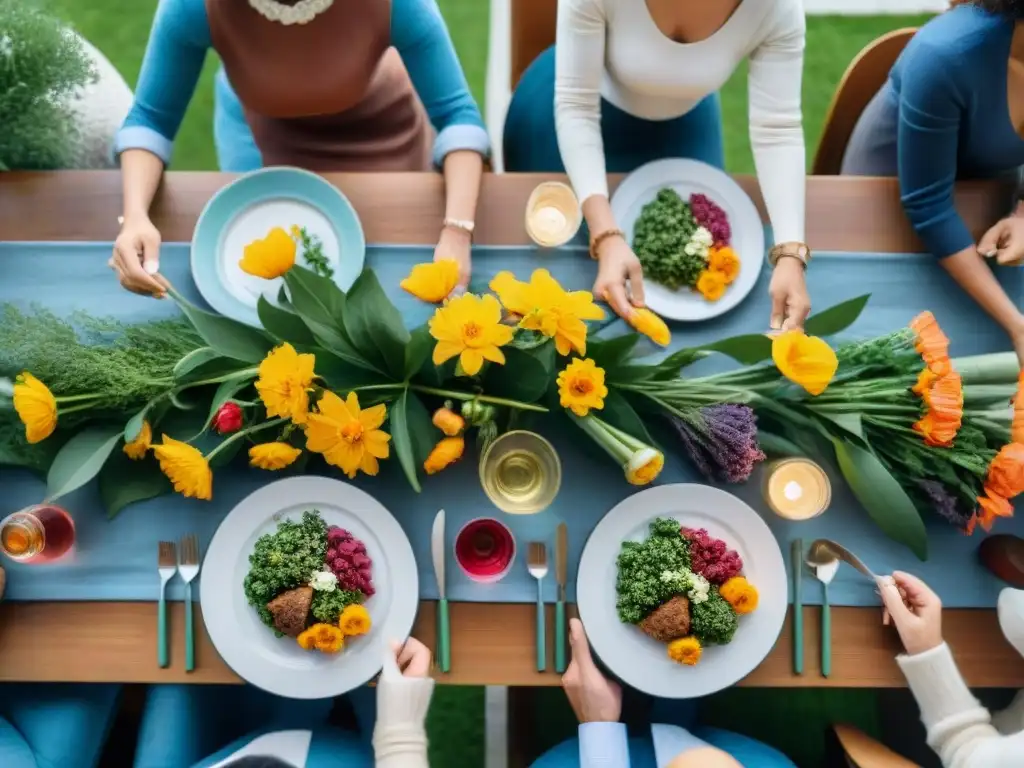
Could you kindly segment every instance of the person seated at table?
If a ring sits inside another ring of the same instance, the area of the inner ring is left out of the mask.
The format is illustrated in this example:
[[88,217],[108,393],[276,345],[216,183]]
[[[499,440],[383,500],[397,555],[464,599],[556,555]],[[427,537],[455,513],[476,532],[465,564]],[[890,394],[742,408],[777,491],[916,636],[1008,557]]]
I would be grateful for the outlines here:
[[264,166],[289,165],[316,171],[427,171],[442,166],[447,190],[446,211],[435,256],[459,261],[463,286],[469,282],[471,238],[484,158],[489,153],[489,138],[468,87],[436,0],[327,0],[299,3],[273,0],[160,0],[136,89],[134,104],[114,144],[122,169],[124,196],[123,223],[110,264],[125,287],[137,293],[164,296],[166,286],[158,276],[160,237],[148,214],[165,166],[170,163],[173,143],[198,81],[208,49],[214,49],[223,64],[216,77],[214,131],[221,170],[244,173]]
[[809,252],[805,244],[805,150],[801,110],[801,83],[806,24],[801,0],[703,2],[695,0],[559,0],[556,44],[540,55],[524,73],[512,97],[504,128],[504,164],[507,171],[566,172],[582,205],[591,238],[591,256],[600,261],[594,292],[624,318],[644,302],[642,269],[610,208],[606,173],[623,173],[660,158],[684,157],[724,168],[723,138],[718,92],[745,58],[749,61],[749,129],[759,184],[773,229],[770,325],[774,329],[800,327],[811,309],[804,273]]
[[[1016,768],[1024,764],[1024,691],[1019,692],[1010,707],[994,716],[975,699],[961,675],[949,647],[943,639],[941,600],[925,583],[911,575],[898,572],[884,582],[880,589],[887,620],[895,625],[907,654],[896,657],[920,708],[929,746],[938,754],[945,768]],[[1005,638],[1024,657],[1024,591],[1006,587],[998,597],[998,619]]]
[[92,768],[98,766],[107,735],[116,715],[120,699],[121,685],[81,684],[6,683],[0,686],[0,766],[7,768]]
[[428,768],[425,721],[435,682],[429,677],[430,651],[422,643],[410,637],[403,646],[393,642],[385,654],[382,672],[375,691],[366,685],[349,693],[344,700],[351,705],[359,729],[349,731],[326,723],[335,703],[333,699],[311,700],[285,699],[248,686],[164,685],[149,688],[139,734],[134,768],[279,768]]
[[1010,215],[998,222],[977,243],[954,205],[954,184],[957,179],[982,179],[1014,174],[1024,162],[1024,23],[1024,4],[1017,0],[967,0],[929,21],[915,34],[893,68],[885,85],[866,107],[853,132],[843,160],[842,173],[852,175],[898,176],[903,207],[928,252],[935,256],[955,281],[1009,334],[1018,357],[1024,367],[1024,316],[984,262],[987,256],[999,264],[1018,265],[1024,258],[1024,209],[1016,202]]
[[580,724],[577,738],[562,743],[546,753],[533,763],[532,768],[588,768],[599,765],[608,768],[656,765],[660,768],[795,768],[795,764],[775,749],[747,737],[713,728],[692,728],[696,713],[696,702],[656,700],[653,718],[663,724],[652,725],[652,738],[628,738],[625,725],[619,722],[622,710],[622,690],[618,684],[607,679],[594,663],[582,623],[576,618],[569,622],[572,659],[562,679],[568,700]]

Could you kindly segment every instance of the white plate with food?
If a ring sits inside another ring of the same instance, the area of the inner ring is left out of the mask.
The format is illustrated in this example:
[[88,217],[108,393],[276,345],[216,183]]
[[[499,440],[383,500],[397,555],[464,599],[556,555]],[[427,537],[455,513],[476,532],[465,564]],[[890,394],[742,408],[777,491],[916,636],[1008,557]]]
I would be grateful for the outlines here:
[[644,269],[645,302],[651,310],[667,318],[684,321],[700,321],[723,314],[738,305],[756,285],[765,259],[764,227],[756,207],[740,186],[726,173],[710,165],[690,159],[662,159],[645,164],[624,178],[611,198],[612,211]]
[[273,694],[296,699],[316,699],[338,696],[368,682],[380,671],[387,642],[405,640],[412,628],[418,605],[418,573],[413,551],[406,535],[390,512],[370,495],[346,483],[325,477],[303,476],[279,480],[252,493],[230,512],[216,531],[204,559],[200,589],[204,621],[211,640],[224,661],[244,680]]
[[788,602],[786,569],[778,543],[762,518],[739,498],[713,487],[695,483],[652,487],[623,500],[604,517],[591,534],[582,553],[577,578],[577,606],[593,650],[610,671],[628,685],[653,696],[677,699],[702,697],[731,686],[752,672],[772,650],[784,624]]

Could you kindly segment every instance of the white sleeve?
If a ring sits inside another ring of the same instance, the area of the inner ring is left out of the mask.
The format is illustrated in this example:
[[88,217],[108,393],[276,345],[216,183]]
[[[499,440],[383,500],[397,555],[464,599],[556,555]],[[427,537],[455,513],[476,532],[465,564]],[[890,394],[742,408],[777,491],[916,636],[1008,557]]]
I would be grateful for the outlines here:
[[932,650],[912,656],[899,656],[897,660],[919,705],[929,744],[941,758],[944,768],[1014,768],[1021,765],[1024,754],[1024,730],[1012,736],[1003,736],[992,726],[990,714],[973,696],[959,672],[948,645],[944,644]]
[[758,180],[772,227],[775,242],[804,242],[805,230],[806,159],[801,110],[801,86],[806,29],[802,0],[779,0],[778,8],[768,22],[772,27],[763,41],[750,53],[748,87],[749,111],[749,131]]
[[594,195],[608,196],[605,160],[600,120],[600,86],[604,68],[606,21],[601,0],[558,0],[555,77],[555,123],[560,154],[571,183],[581,204]]

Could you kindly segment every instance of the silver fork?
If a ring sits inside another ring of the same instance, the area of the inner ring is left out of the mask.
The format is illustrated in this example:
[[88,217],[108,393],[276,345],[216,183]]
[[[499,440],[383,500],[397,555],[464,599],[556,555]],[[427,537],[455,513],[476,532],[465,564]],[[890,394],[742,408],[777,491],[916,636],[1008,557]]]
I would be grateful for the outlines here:
[[185,636],[186,672],[191,672],[195,669],[194,652],[194,637],[191,581],[199,574],[200,560],[198,541],[196,534],[189,534],[181,539],[180,545],[181,551],[178,571],[185,584]]
[[177,571],[176,547],[174,542],[160,541],[158,548],[158,572],[160,580],[160,586],[158,610],[158,663],[161,668],[166,668],[169,664],[168,640],[167,635],[166,586]]
[[543,581],[548,573],[548,566],[546,548],[544,542],[530,542],[528,548],[528,571],[537,581],[536,651],[537,655],[537,671],[541,672],[545,671],[547,651],[546,640],[546,611],[543,594]]

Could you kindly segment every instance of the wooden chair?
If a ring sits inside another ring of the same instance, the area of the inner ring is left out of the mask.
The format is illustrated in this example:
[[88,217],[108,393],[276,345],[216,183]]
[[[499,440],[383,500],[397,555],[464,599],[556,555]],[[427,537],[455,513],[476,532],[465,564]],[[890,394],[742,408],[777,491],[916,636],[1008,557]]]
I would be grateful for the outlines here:
[[855,126],[864,110],[886,81],[893,65],[915,32],[916,28],[904,28],[887,33],[867,45],[848,66],[838,86],[829,108],[812,168],[813,175],[839,175],[844,153]]
[[850,768],[921,768],[917,764],[907,760],[852,726],[846,725],[834,725],[834,731],[844,753]]
[[555,42],[555,37],[557,10],[557,0],[511,0],[511,56],[510,89],[514,90],[522,74],[535,58]]

